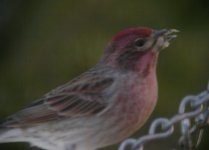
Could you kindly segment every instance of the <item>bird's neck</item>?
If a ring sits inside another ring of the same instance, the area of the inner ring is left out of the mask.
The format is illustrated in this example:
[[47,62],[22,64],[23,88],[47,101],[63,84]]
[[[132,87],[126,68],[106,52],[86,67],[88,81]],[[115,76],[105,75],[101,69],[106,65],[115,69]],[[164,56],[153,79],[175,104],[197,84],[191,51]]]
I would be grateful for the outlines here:
[[107,57],[104,59],[102,59],[102,62],[109,66],[113,68],[122,70],[123,71],[130,71],[135,72],[141,76],[146,76],[152,72],[154,72],[155,74],[157,62],[158,57],[158,53],[154,53],[150,51],[149,52],[139,53],[135,53],[120,55],[112,55],[111,57]]
[[158,57],[158,53],[148,52],[150,53],[146,53],[145,55],[135,62],[135,63],[132,67],[131,69],[139,74],[143,76],[147,76],[148,74],[153,73],[155,74],[156,70],[157,61]]

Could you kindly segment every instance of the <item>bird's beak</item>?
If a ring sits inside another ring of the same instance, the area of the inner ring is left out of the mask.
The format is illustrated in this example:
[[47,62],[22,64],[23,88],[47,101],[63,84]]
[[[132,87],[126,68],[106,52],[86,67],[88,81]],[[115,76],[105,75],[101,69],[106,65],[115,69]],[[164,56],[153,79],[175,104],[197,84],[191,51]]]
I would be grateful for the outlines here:
[[169,46],[170,42],[171,41],[177,37],[176,33],[175,35],[174,33],[180,32],[178,30],[174,29],[163,29],[161,30],[155,30],[153,33],[154,44],[153,45],[153,50],[154,52],[159,51]]

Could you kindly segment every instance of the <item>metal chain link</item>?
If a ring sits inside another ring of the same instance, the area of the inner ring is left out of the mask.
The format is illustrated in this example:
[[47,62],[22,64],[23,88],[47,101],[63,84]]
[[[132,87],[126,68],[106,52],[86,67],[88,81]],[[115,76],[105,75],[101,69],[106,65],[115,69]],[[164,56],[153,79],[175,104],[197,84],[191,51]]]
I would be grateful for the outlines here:
[[[181,104],[180,102],[178,113],[169,119],[165,118],[159,118],[153,121],[149,129],[149,130],[148,134],[141,137],[137,139],[128,139],[122,142],[120,145],[118,150],[142,150],[144,149],[144,145],[149,142],[154,140],[167,138],[167,137],[171,136],[174,132],[174,125],[179,124],[180,126],[181,132],[181,136],[179,139],[179,144],[181,149],[184,150],[193,150],[197,148],[197,147],[200,143],[202,137],[203,131],[202,129],[207,125],[207,122],[209,118],[209,82],[208,85],[207,90],[204,91],[197,95],[193,95],[187,96],[186,97],[182,99]],[[198,136],[194,141],[193,136],[197,132]]]

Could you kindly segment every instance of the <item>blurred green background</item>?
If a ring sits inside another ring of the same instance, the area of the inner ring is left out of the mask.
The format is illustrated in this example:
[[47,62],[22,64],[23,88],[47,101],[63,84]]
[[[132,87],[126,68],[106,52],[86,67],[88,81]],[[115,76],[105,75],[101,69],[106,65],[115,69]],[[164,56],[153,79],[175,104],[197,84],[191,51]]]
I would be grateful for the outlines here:
[[[48,91],[80,74],[85,71],[96,63],[102,53],[105,46],[115,33],[127,27],[138,26],[148,26],[156,29],[167,28],[175,28],[180,30],[179,36],[166,51],[163,51],[160,57],[158,65],[159,99],[157,107],[152,116],[152,117],[140,131],[133,136],[137,137],[146,134],[149,126],[152,120],[157,117],[170,117],[176,113],[181,99],[188,94],[195,94],[205,89],[209,78],[209,0],[177,0],[173,1],[163,0],[108,0],[49,0],[37,1],[19,0],[1,0],[0,3],[0,118],[2,119],[11,114],[17,111],[27,104],[36,99]],[[165,150],[177,147],[178,138],[176,134],[170,138],[153,142],[145,146],[145,150],[161,149]],[[0,144],[0,150],[27,150],[31,149],[35,150],[38,148],[30,148],[28,144],[18,143],[12,144]],[[202,150],[209,149],[209,132],[207,128],[199,149]],[[116,150],[117,146],[112,146],[103,150]]]

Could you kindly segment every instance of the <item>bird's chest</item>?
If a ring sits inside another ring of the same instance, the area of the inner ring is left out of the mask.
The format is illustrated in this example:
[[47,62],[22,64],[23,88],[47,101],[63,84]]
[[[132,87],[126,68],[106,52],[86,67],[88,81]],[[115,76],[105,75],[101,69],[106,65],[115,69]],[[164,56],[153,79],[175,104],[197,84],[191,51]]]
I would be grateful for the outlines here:
[[118,112],[120,112],[121,119],[121,123],[125,130],[123,131],[132,132],[133,132],[142,126],[149,117],[153,110],[155,106],[157,98],[157,91],[158,91],[157,87],[157,83],[155,74],[151,74],[151,75],[146,77],[146,78],[141,79],[136,77],[133,79],[128,80],[124,83],[124,87],[123,89],[119,95],[117,104],[118,106]]

